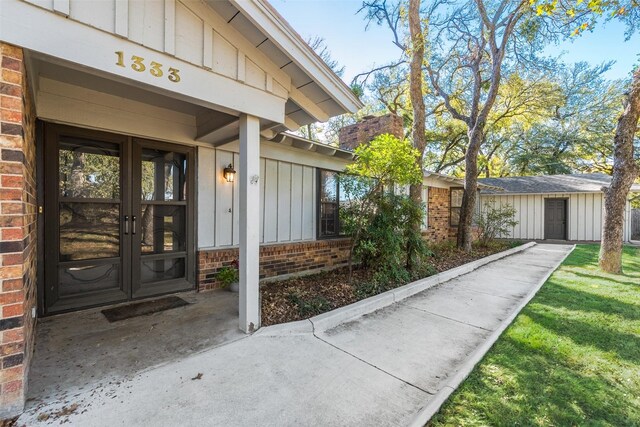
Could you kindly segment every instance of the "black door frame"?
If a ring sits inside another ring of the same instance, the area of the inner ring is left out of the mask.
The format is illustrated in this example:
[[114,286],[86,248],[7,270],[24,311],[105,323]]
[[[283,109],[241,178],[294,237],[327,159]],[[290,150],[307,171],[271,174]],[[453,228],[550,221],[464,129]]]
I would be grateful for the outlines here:
[[[98,302],[89,302],[81,307],[60,308],[52,312],[47,309],[47,297],[52,298],[52,290],[57,282],[57,272],[52,271],[53,262],[45,262],[48,257],[53,257],[57,260],[59,247],[58,242],[58,226],[45,226],[45,222],[53,224],[58,224],[57,212],[58,196],[58,179],[46,179],[49,175],[58,176],[58,145],[47,141],[56,141],[59,134],[119,144],[121,148],[121,169],[120,186],[122,194],[121,205],[121,213],[132,210],[135,204],[132,197],[133,187],[124,182],[127,176],[134,182],[132,151],[135,143],[183,153],[187,155],[187,207],[186,218],[187,224],[186,267],[186,282],[190,285],[179,291],[187,291],[196,289],[195,277],[196,273],[196,169],[197,165],[196,152],[194,147],[134,137],[126,135],[46,122],[38,120],[36,130],[36,174],[38,215],[37,284],[37,308],[39,316],[46,316],[149,297],[150,295],[143,295],[133,299],[131,288],[133,259],[132,254],[133,245],[130,238],[121,241],[121,281],[123,289],[127,290],[129,297],[120,301]],[[152,296],[178,292],[174,289],[166,290],[161,286]],[[46,283],[49,276],[54,278],[50,285]],[[165,289],[176,283],[166,282]],[[46,197],[46,194],[55,194],[55,197]],[[51,172],[52,167],[56,169],[56,175]]]
[[564,202],[564,213],[563,234],[563,238],[560,240],[568,240],[568,225],[569,198],[556,198],[548,197],[544,199],[544,213],[543,217],[544,231],[544,240],[559,240],[557,239],[547,237],[548,228],[547,227],[547,204],[549,200],[557,201],[559,200]]
[[[195,279],[195,187],[195,149],[191,147],[133,137],[131,146],[133,151],[131,164],[141,164],[141,150],[145,147],[181,153],[185,155],[187,160],[187,171],[186,208],[186,236],[187,244],[185,253],[186,283],[184,279],[177,279],[162,281],[160,285],[155,285],[153,290],[147,290],[137,284],[140,280],[139,271],[132,271],[132,276],[131,300],[140,299],[161,294],[176,292],[177,287],[184,288],[178,291],[186,291],[194,289]],[[141,261],[143,256],[140,252],[141,242],[141,232],[133,236],[132,252],[131,256],[134,261]],[[136,186],[133,192],[133,198],[132,211],[142,220],[140,187]],[[142,182],[141,170],[132,170],[132,182]],[[169,253],[165,255],[153,255],[155,259],[173,258],[178,253]]]

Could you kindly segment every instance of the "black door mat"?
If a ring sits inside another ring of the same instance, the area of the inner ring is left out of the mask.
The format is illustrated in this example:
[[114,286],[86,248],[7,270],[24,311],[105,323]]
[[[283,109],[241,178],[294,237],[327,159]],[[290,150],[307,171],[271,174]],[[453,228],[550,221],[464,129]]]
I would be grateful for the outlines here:
[[139,302],[117,307],[102,310],[102,312],[110,323],[126,319],[155,313],[187,305],[189,305],[188,302],[176,296],[169,296],[153,300]]

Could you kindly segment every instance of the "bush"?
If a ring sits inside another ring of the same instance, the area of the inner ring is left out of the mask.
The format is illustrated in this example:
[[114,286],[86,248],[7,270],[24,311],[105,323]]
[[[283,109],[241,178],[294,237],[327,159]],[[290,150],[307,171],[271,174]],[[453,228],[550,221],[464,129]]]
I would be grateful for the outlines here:
[[514,219],[516,211],[510,204],[502,205],[498,208],[494,207],[494,199],[484,203],[480,213],[476,214],[475,222],[480,231],[478,241],[481,246],[487,246],[497,238],[505,236],[511,228],[518,224]]
[[406,268],[419,264],[428,251],[419,229],[413,226],[422,222],[424,207],[407,196],[394,194],[389,188],[419,184],[422,179],[422,173],[416,163],[417,152],[408,141],[399,139],[387,134],[376,138],[369,144],[356,148],[357,160],[346,168],[346,173],[340,177],[341,193],[347,199],[341,202],[340,216],[342,230],[353,239],[348,263],[359,262],[365,267],[374,269],[381,280],[393,283],[406,282],[410,276]]
[[231,284],[239,281],[239,272],[237,268],[233,266],[224,266],[217,271],[216,278],[221,284],[221,288],[228,288]]
[[431,276],[438,273],[438,271],[434,265],[430,263],[424,261],[419,264],[415,266],[411,273],[411,280],[417,280]]

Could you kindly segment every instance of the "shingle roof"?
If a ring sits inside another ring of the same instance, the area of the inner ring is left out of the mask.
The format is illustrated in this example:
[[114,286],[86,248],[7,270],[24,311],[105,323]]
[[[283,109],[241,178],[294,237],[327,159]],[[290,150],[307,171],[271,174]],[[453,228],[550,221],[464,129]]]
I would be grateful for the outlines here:
[[[583,174],[549,175],[497,178],[483,178],[478,181],[484,184],[502,188],[502,191],[492,189],[482,190],[481,194],[528,193],[565,193],[588,192],[601,192],[603,187],[609,187],[611,180],[611,176],[599,173]],[[632,191],[636,192],[640,191],[640,184],[634,184]]]
[[[424,171],[424,178],[431,177],[462,187],[464,186],[464,180],[460,178],[456,178],[451,176],[429,171]],[[491,184],[479,182],[477,186],[481,189],[500,189],[498,188],[494,188]]]

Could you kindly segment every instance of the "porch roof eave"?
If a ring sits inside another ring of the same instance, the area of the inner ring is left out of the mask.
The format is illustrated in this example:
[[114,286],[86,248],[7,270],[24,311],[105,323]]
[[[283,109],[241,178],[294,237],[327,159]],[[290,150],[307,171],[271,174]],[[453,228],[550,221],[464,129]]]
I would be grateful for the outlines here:
[[[362,102],[349,87],[304,40],[277,10],[266,0],[255,0],[249,1],[229,0],[233,5],[251,20],[253,24],[272,40],[283,52],[312,78],[342,109],[341,114],[348,113],[355,113],[364,106]],[[339,115],[334,112],[331,116]]]

